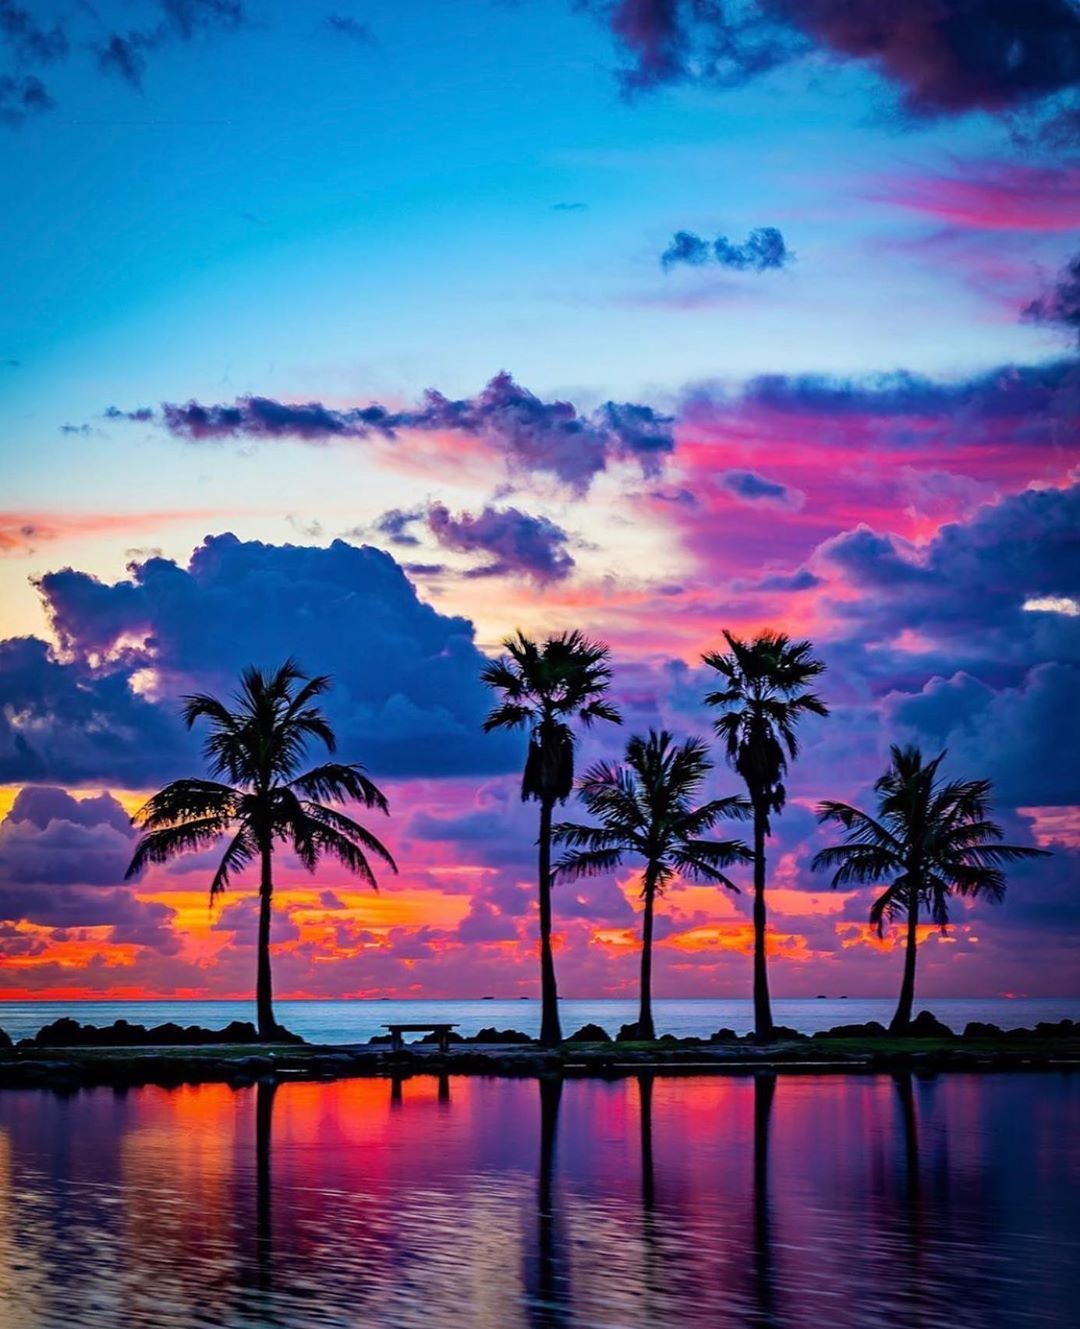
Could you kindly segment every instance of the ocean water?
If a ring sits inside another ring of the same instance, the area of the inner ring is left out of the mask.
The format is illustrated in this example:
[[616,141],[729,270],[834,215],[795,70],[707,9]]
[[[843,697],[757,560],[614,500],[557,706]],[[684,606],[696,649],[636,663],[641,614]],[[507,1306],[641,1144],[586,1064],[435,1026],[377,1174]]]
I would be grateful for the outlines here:
[[39,1090],[0,1091],[0,1323],[13,1329],[268,1329],[668,1329],[1028,1329],[1075,1324],[1080,1297],[1080,1074],[1038,1072],[1004,1075],[883,1076],[630,1077],[614,1082],[416,1076],[396,1085],[383,1078],[232,1089],[219,1085],[59,1095]]
[[[343,1044],[363,1042],[384,1031],[385,1023],[454,1022],[466,1037],[486,1026],[515,1029],[533,1036],[539,1033],[540,1003],[532,1000],[368,1000],[334,1001],[307,1000],[276,1002],[276,1015],[286,1026],[311,1042]],[[0,1027],[15,1039],[28,1036],[62,1015],[99,1026],[121,1018],[148,1025],[170,1021],[219,1029],[233,1020],[254,1020],[254,1007],[251,1001],[51,1002],[0,1001]],[[1004,1028],[1031,1027],[1037,1022],[1080,1018],[1080,998],[1044,999],[933,999],[917,1002],[916,1009],[928,1009],[958,1033],[970,1021],[991,1022]],[[723,1027],[745,1034],[753,1028],[752,1002],[744,999],[702,999],[698,1000],[658,1000],[653,1004],[657,1031],[682,1037],[707,1035]],[[773,1001],[774,1021],[808,1034],[837,1025],[875,1020],[887,1025],[895,1008],[895,999],[834,998]],[[622,1024],[637,1020],[636,1000],[566,1000],[560,1002],[563,1031],[567,1035],[587,1023],[598,1024],[614,1036]]]

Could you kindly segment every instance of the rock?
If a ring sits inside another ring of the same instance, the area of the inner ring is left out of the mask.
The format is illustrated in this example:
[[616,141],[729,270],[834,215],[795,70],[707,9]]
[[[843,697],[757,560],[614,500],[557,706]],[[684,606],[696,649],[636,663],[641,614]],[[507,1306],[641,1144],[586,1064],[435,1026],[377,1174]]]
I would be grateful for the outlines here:
[[[152,1028],[119,1019],[111,1025],[98,1028],[92,1025],[84,1025],[68,1017],[62,1017],[42,1028],[35,1036],[19,1041],[22,1047],[96,1047],[195,1046],[205,1044],[254,1043],[259,1041],[255,1026],[249,1022],[234,1021],[221,1030],[204,1029],[193,1025],[185,1028],[171,1021]],[[275,1041],[302,1043],[302,1039],[279,1027],[274,1036]]]
[[607,1031],[595,1024],[587,1024],[566,1038],[565,1042],[591,1042],[609,1043],[613,1041]]
[[739,1037],[733,1029],[722,1027],[709,1036],[708,1043],[733,1043],[739,1041]]
[[392,1036],[389,1034],[378,1034],[370,1037],[368,1041],[368,1045],[384,1045],[389,1046],[392,1042]]
[[616,1037],[616,1042],[626,1042],[641,1041],[639,1025],[635,1022],[622,1024]]
[[1000,1039],[1003,1035],[1003,1031],[997,1026],[991,1023],[975,1022],[969,1022],[965,1027],[961,1036],[965,1039]]
[[886,1036],[888,1032],[884,1026],[876,1021],[870,1021],[864,1024],[840,1025],[828,1030],[815,1032],[812,1036],[813,1039],[877,1038]]
[[494,1027],[485,1027],[464,1041],[479,1044],[527,1044],[533,1041],[529,1035],[513,1029],[500,1030]]
[[0,1029],[0,1049],[9,1049],[13,1047],[13,1043],[11,1038],[4,1030]]
[[911,1021],[905,1033],[900,1036],[919,1038],[944,1038],[951,1039],[955,1037],[953,1031],[946,1025],[941,1022],[928,1011],[919,1011],[917,1016]]
[[774,1026],[773,1035],[773,1040],[793,1041],[804,1040],[807,1036],[799,1031],[785,1026]]
[[1076,1036],[1078,1030],[1075,1022],[1067,1018],[1055,1023],[1043,1022],[1037,1023],[1033,1032],[1036,1036],[1045,1038],[1070,1037]]
[[[436,1044],[440,1042],[440,1037],[435,1031],[424,1035],[417,1041],[422,1044]],[[461,1035],[451,1030],[445,1036],[448,1044],[460,1044],[466,1040]]]

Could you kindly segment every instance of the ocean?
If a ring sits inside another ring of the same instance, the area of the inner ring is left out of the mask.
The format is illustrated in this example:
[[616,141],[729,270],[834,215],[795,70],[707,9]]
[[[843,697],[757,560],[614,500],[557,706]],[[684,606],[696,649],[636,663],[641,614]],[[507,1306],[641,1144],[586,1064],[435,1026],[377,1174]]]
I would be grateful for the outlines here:
[[[539,1032],[540,1004],[530,999],[433,1000],[366,999],[362,1000],[283,1000],[276,1003],[277,1017],[284,1025],[310,1042],[340,1044],[361,1043],[382,1032],[386,1023],[453,1022],[466,1037],[485,1027],[512,1029],[534,1036]],[[99,1026],[121,1018],[148,1026],[170,1021],[219,1029],[234,1020],[254,1020],[253,1001],[0,1001],[0,1027],[15,1039],[32,1035],[61,1015]],[[1072,998],[934,998],[918,1001],[915,1010],[928,1009],[958,1033],[970,1021],[990,1022],[1004,1028],[1031,1027],[1041,1021],[1080,1020],[1080,997]],[[753,1028],[753,1005],[748,999],[664,999],[653,1002],[657,1031],[682,1037],[707,1035],[722,1027],[744,1034]],[[835,1026],[876,1020],[887,1025],[896,1006],[893,998],[774,999],[774,1021],[808,1034]],[[598,1024],[614,1036],[621,1025],[637,1019],[637,1002],[631,999],[566,999],[559,1002],[564,1034],[568,1035],[587,1023]]]

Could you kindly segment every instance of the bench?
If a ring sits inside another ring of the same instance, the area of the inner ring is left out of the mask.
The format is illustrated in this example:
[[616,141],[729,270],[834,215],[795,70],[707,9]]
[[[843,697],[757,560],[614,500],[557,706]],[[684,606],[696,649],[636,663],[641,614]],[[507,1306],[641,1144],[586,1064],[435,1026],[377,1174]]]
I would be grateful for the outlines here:
[[410,1032],[434,1033],[437,1037],[439,1051],[444,1054],[448,1053],[449,1047],[449,1035],[452,1030],[458,1028],[457,1024],[449,1023],[412,1023],[408,1024],[385,1024],[383,1027],[389,1030],[391,1038],[391,1051],[395,1053],[400,1052],[403,1047],[402,1033]]

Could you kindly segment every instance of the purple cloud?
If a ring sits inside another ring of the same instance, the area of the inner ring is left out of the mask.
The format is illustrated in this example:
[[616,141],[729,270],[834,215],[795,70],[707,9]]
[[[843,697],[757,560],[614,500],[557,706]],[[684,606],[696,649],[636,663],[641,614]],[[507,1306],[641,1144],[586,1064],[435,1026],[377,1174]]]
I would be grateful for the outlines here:
[[[510,472],[548,473],[578,492],[586,491],[594,478],[614,460],[634,460],[646,476],[659,473],[664,456],[673,450],[672,419],[643,404],[607,402],[587,416],[565,401],[545,402],[520,386],[505,371],[494,377],[476,397],[454,401],[430,389],[416,410],[392,412],[378,404],[344,409],[331,408],[317,402],[286,404],[267,397],[242,397],[231,405],[163,404],[160,419],[172,434],[193,442],[244,437],[265,440],[289,437],[311,442],[345,438],[364,439],[374,434],[391,439],[406,431],[461,433],[479,438],[501,453]],[[109,418],[125,418],[125,413],[110,407]]]
[[[491,739],[479,731],[489,700],[478,676],[483,662],[470,621],[441,614],[422,601],[394,559],[383,551],[336,541],[327,548],[243,542],[228,534],[206,539],[186,568],[158,556],[131,565],[129,578],[111,584],[69,568],[40,578],[39,589],[65,653],[61,658],[34,637],[0,642],[0,688],[8,704],[0,714],[0,779],[12,781],[109,779],[137,788],[199,768],[197,742],[178,723],[176,697],[191,690],[227,691],[245,664],[273,665],[294,652],[336,680],[326,704],[344,751],[369,764],[375,775],[495,772],[516,764],[518,745],[511,739]],[[156,679],[153,701],[136,690],[132,680],[145,669]]]
[[679,265],[702,266],[712,260],[722,267],[738,271],[748,270],[758,272],[781,269],[794,261],[794,254],[787,246],[782,234],[776,227],[755,228],[743,244],[735,244],[723,235],[710,243],[692,232],[678,231],[661,257],[661,265],[666,270]]
[[566,548],[569,537],[564,530],[546,518],[528,515],[513,507],[498,509],[487,506],[476,516],[465,512],[454,518],[444,505],[436,503],[427,512],[427,526],[438,542],[446,548],[467,553],[480,552],[490,556],[491,561],[468,572],[467,576],[519,575],[529,577],[541,586],[562,580],[570,575],[576,563]]
[[1023,312],[1024,318],[1037,323],[1060,327],[1080,343],[1080,254],[1076,254],[1064,268],[1052,289],[1026,306]]
[[901,17],[883,10],[878,0],[755,0],[745,5],[696,0],[592,0],[592,7],[603,15],[632,62],[619,73],[625,91],[634,92],[692,79],[724,86],[735,85],[817,50],[870,67],[898,90],[903,108],[913,116],[954,115],[977,109],[1002,113],[1073,91],[1080,62],[1080,11],[1068,0],[907,0]]
[[718,478],[719,485],[744,503],[771,506],[792,510],[802,506],[804,495],[778,482],[771,481],[754,471],[734,469],[722,473]]

